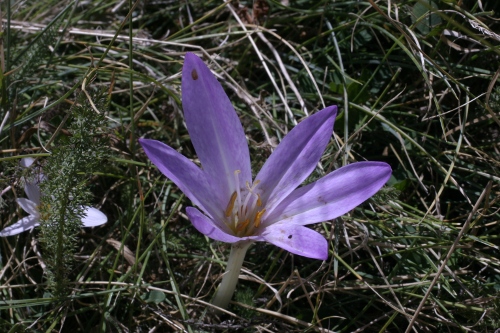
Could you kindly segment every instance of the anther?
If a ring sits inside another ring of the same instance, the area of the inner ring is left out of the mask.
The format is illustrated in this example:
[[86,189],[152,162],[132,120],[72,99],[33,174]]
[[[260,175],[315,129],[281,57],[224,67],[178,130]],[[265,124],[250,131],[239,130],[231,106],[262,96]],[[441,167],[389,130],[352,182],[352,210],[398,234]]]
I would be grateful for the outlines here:
[[250,221],[251,220],[247,219],[241,223],[237,225],[236,229],[238,232],[246,228],[248,225]]
[[234,206],[237,196],[238,196],[236,190],[232,195],[229,202],[227,207],[225,211],[225,215],[226,217],[230,217],[232,214]]
[[262,210],[257,212],[256,216],[254,220],[254,227],[257,228],[261,225],[260,224],[262,216],[266,211],[266,209],[264,209]]

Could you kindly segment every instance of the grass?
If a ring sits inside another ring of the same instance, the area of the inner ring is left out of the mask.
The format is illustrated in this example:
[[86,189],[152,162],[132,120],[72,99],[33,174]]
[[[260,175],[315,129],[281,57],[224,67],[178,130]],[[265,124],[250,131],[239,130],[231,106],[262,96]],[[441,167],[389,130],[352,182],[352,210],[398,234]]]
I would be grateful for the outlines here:
[[[100,110],[106,117],[105,126],[93,128],[92,136],[107,140],[106,151],[98,156],[99,168],[88,174],[82,171],[80,184],[94,195],[89,203],[106,213],[109,222],[100,228],[82,229],[73,239],[72,264],[66,268],[67,282],[63,296],[55,295],[48,279],[48,252],[39,229],[0,240],[0,330],[6,332],[217,332],[221,331],[316,332],[493,332],[500,327],[499,194],[500,90],[497,84],[500,34],[497,1],[422,1],[376,2],[310,0],[253,2],[101,1],[75,2],[46,0],[2,3],[3,28],[0,126],[0,221],[5,227],[25,216],[14,200],[24,196],[18,159],[24,156],[38,157],[37,163],[45,167],[57,148],[69,145],[75,122],[72,106],[82,97],[92,100],[104,90],[108,106]],[[309,182],[345,164],[363,160],[385,161],[393,167],[393,176],[384,189],[373,198],[341,218],[313,226],[330,240],[330,256],[326,262],[295,256],[270,244],[258,243],[249,248],[234,299],[228,311],[218,317],[207,311],[228,257],[230,245],[212,241],[195,231],[184,212],[190,201],[149,162],[136,139],[143,137],[163,141],[193,159],[197,159],[184,123],[180,98],[180,71],[186,51],[198,53],[215,72],[241,118],[249,143],[255,173],[285,134],[306,116],[334,103],[340,108],[331,142]]]

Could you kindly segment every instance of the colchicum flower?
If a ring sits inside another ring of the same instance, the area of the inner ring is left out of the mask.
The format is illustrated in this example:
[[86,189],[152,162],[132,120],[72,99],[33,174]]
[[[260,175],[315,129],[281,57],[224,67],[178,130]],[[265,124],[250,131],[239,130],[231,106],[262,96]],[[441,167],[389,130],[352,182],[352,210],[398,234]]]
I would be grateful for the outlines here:
[[155,140],[139,139],[147,155],[160,171],[177,185],[197,208],[189,207],[185,211],[196,229],[212,239],[233,244],[225,275],[213,302],[216,306],[226,307],[234,291],[245,253],[250,244],[256,241],[266,241],[297,255],[324,260],[328,258],[328,243],[320,233],[306,227],[306,225],[330,220],[348,212],[372,196],[384,185],[391,175],[391,166],[382,162],[358,162],[343,167],[310,184],[298,187],[316,167],[331,137],[337,110],[337,106],[330,106],[305,119],[286,135],[253,180],[248,146],[242,126],[232,105],[220,84],[200,58],[187,52],[182,72],[182,101],[186,125],[196,152],[201,163],[201,168],[169,146]]
[[[24,190],[28,198],[18,198],[17,202],[22,209],[30,215],[26,217],[0,231],[0,237],[11,236],[30,230],[40,225],[40,216],[39,207],[41,203],[41,192],[38,184],[46,178],[43,174],[38,174],[32,181],[25,180]],[[97,209],[90,207],[84,206],[82,221],[83,227],[93,227],[101,225],[107,222],[107,216]],[[30,158],[23,158],[21,161],[21,166],[28,167],[33,163],[34,159]]]

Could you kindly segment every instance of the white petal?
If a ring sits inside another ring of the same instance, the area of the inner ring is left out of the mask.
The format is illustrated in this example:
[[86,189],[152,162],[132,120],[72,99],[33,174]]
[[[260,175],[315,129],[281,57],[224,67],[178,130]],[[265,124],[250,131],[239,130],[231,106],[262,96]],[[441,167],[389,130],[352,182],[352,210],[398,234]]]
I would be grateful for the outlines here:
[[30,200],[36,204],[39,205],[41,201],[40,202],[41,193],[38,184],[34,183],[26,182],[25,185],[24,189],[27,196],[29,200]]
[[37,226],[39,226],[40,222],[38,218],[38,217],[31,215],[26,217],[25,217],[20,220],[14,224],[7,227],[1,231],[0,232],[0,237],[15,235],[31,229]]
[[35,160],[34,158],[30,157],[24,157],[26,158],[22,158],[20,162],[21,167],[26,168],[32,165]]
[[106,215],[97,209],[90,207],[84,207],[84,217],[82,218],[82,222],[84,227],[92,227],[101,225],[107,222],[107,218]]
[[36,203],[28,199],[24,198],[19,198],[16,200],[20,207],[27,213],[34,216],[39,217],[39,213],[38,208]]

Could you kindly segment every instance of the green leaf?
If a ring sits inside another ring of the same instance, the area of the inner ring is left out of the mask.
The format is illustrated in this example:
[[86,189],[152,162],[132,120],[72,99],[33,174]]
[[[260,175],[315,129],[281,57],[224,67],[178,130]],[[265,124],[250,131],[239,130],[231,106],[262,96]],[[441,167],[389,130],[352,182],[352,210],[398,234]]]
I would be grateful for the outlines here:
[[163,292],[155,290],[152,290],[142,295],[141,298],[143,300],[147,303],[151,303],[158,304],[162,302],[166,299],[166,295]]
[[439,9],[436,4],[432,1],[422,1],[417,2],[412,9],[412,21],[415,25],[415,28],[419,30],[422,34],[427,35],[432,29],[434,27],[442,23],[442,18],[437,14],[433,12]]

